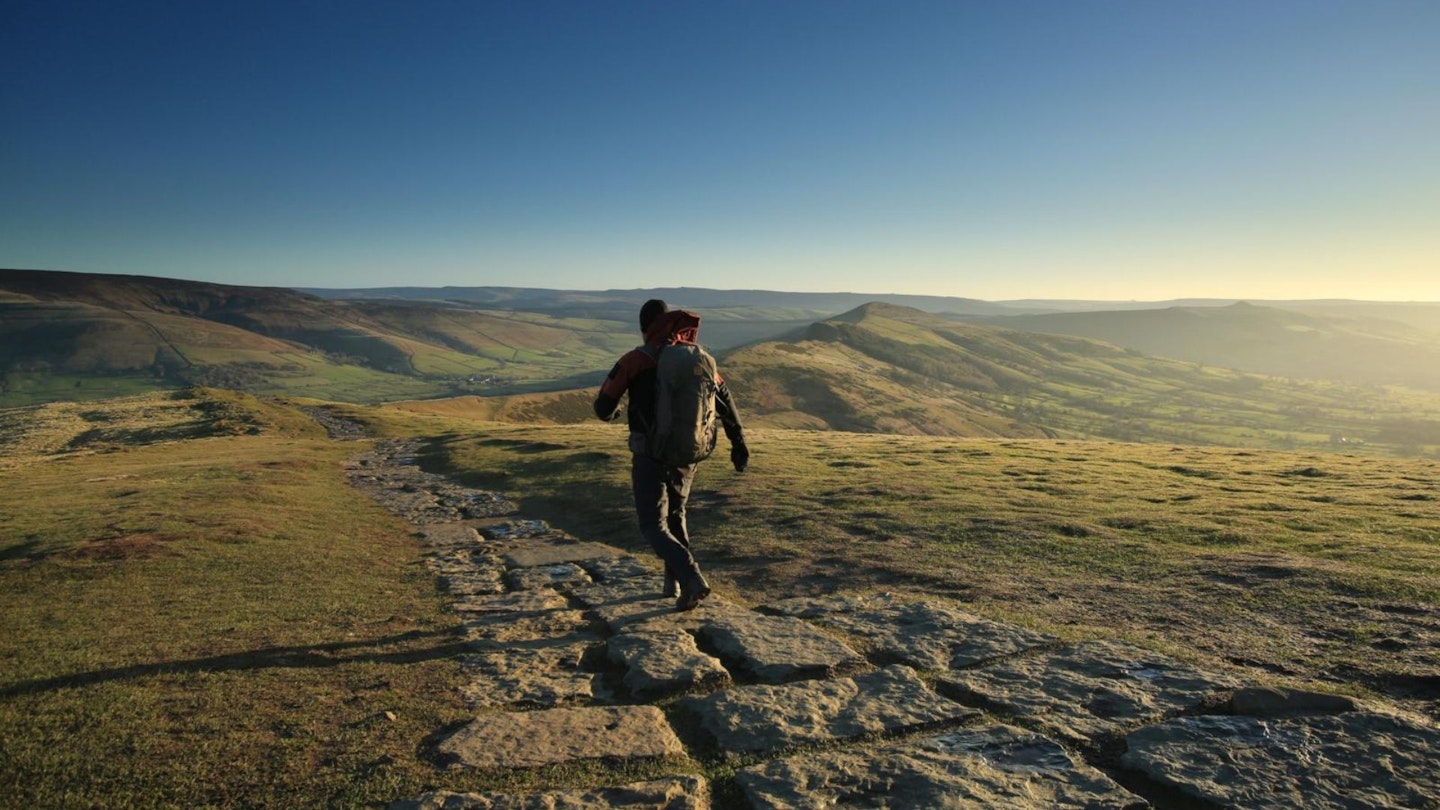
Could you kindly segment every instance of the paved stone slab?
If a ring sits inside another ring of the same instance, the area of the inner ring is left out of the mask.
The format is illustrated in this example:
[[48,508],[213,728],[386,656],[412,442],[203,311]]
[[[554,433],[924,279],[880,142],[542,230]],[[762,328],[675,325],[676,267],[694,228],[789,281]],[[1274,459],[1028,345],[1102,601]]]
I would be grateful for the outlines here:
[[583,659],[592,646],[584,643],[523,648],[512,647],[466,655],[460,660],[470,683],[462,690],[466,700],[474,707],[494,707],[520,704],[552,709],[564,703],[584,702],[596,697],[609,697],[598,674],[583,670]]
[[568,541],[538,544],[518,548],[505,552],[504,557],[508,565],[516,568],[550,566],[568,563],[575,563],[595,558],[616,556],[622,553],[614,547],[595,543]]
[[937,600],[906,601],[891,594],[867,596],[836,596],[790,599],[766,606],[763,610],[810,620],[860,637],[883,659],[926,670],[968,667],[988,660],[1012,655],[1054,641],[1053,637],[1015,626],[989,620]]
[[571,595],[605,623],[614,632],[632,622],[662,617],[669,613],[674,613],[675,601],[661,596],[662,581],[659,576],[643,577],[616,578],[599,584],[576,587],[570,590]]
[[456,601],[451,607],[457,612],[481,614],[494,614],[517,617],[526,614],[531,614],[568,608],[569,604],[568,599],[553,590],[537,589],[535,590],[495,595],[478,595]]
[[611,638],[608,644],[608,654],[611,661],[626,668],[623,682],[633,695],[644,698],[685,691],[710,691],[730,685],[730,675],[719,660],[700,651],[697,647],[693,636],[680,627],[673,625],[627,631]]
[[710,806],[708,782],[699,776],[682,776],[620,786],[526,794],[465,794],[445,792],[433,792],[389,805],[388,810],[610,810],[708,810]]
[[723,661],[733,662],[749,675],[764,683],[780,683],[804,677],[823,677],[867,667],[865,658],[836,638],[816,629],[801,619],[728,612],[699,627],[699,639],[704,647],[717,653]]
[[1090,810],[1136,810],[1149,806],[1097,770],[1071,757],[1058,743],[1028,731],[1000,725],[861,752],[840,752],[792,758],[742,769],[736,776],[754,809],[807,808],[987,808],[1086,808]]
[[483,527],[480,532],[487,538],[493,540],[506,540],[547,536],[555,534],[555,530],[544,521],[540,520],[516,519]]
[[1176,719],[1128,734],[1123,766],[1144,772],[1151,778],[1219,806],[1261,809],[1288,808],[1315,810],[1440,806],[1440,730],[1381,713],[1355,712],[1343,714],[1272,719],[1208,716]]
[[515,569],[506,572],[504,580],[513,590],[531,590],[539,588],[552,588],[561,584],[587,584],[592,581],[586,571],[570,562],[558,565]]
[[473,527],[463,524],[449,523],[451,524],[437,524],[425,527],[421,532],[422,540],[427,546],[445,548],[471,548],[477,546],[480,540],[479,534]]
[[1089,641],[1044,654],[1014,659],[995,665],[953,673],[938,681],[941,691],[968,702],[977,700],[1036,721],[1045,731],[1073,741],[1085,741],[1103,733],[1119,731],[1175,711],[1192,708],[1211,695],[1237,684],[1227,676],[1202,672],[1167,657],[1131,645],[1110,641]]
[[466,641],[477,649],[509,648],[527,646],[542,646],[600,640],[590,632],[591,625],[580,611],[557,610],[519,616],[508,614],[471,614],[462,625]]
[[505,516],[515,514],[517,506],[500,493],[473,489],[452,485],[442,485],[431,489],[441,504],[453,509],[470,519]]
[[799,744],[839,741],[881,733],[914,730],[976,716],[980,713],[932,693],[909,666],[893,665],[882,670],[852,678],[805,682],[780,686],[762,685],[733,688],[708,697],[684,699],[682,705],[699,718],[700,725],[714,737],[720,749],[727,754],[763,752]]
[[438,588],[448,592],[464,596],[504,593],[506,589],[501,577],[505,569],[499,558],[490,555],[459,549],[448,549],[426,559],[427,565],[436,575]]
[[482,715],[440,742],[436,747],[439,755],[460,765],[480,769],[495,768],[536,767],[582,760],[651,758],[684,755],[684,749],[658,708],[650,706],[560,709]]
[[663,571],[659,564],[649,565],[634,556],[623,555],[611,557],[596,557],[578,561],[597,582],[607,583],[622,579],[638,578],[645,579],[662,579]]

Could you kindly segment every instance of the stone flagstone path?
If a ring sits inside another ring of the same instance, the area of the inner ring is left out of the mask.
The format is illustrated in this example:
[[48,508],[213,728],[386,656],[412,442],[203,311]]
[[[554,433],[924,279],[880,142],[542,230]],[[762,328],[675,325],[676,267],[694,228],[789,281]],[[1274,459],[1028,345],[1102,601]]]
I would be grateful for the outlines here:
[[505,495],[466,488],[416,466],[417,442],[380,441],[347,468],[352,483],[417,527],[438,584],[449,593],[472,651],[462,662],[471,680],[464,697],[477,709],[476,719],[435,744],[436,759],[450,767],[512,770],[588,760],[650,760],[675,769],[673,777],[642,783],[515,795],[436,792],[397,800],[391,808],[710,808],[713,794],[703,763],[741,762],[723,801],[753,808],[918,808],[945,807],[1144,808],[1184,795],[1189,806],[1303,808],[1440,807],[1440,729],[1390,710],[1332,696],[1250,688],[1228,675],[1202,671],[1138,647],[1111,641],[1064,644],[1038,633],[971,614],[950,602],[885,595],[840,595],[779,601],[752,611],[717,596],[680,615],[659,594],[662,578],[656,560],[571,536],[521,514]]

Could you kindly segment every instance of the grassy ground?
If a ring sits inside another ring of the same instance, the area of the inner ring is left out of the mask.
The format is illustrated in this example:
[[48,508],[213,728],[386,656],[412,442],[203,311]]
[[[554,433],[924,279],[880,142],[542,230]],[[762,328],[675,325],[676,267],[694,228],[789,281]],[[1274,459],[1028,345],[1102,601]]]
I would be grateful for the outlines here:
[[[455,630],[408,527],[347,486],[338,466],[364,443],[335,444],[288,406],[205,390],[0,412],[0,807],[372,806],[434,786],[461,791],[622,782],[689,769],[723,780],[729,766],[713,763],[592,764],[506,774],[437,770],[424,754],[426,737],[472,715],[460,702]],[[1343,690],[1378,693],[1436,715],[1436,645],[1440,635],[1440,495],[1434,462],[1165,446],[755,431],[753,469],[738,476],[718,456],[702,469],[690,516],[700,557],[723,595],[753,604],[798,594],[873,589],[936,593],[966,602],[977,612],[1074,637],[1125,637],[1205,664],[1246,666],[1257,679],[1320,680]],[[524,511],[582,536],[643,552],[633,527],[623,430],[613,426],[522,427],[362,406],[340,406],[384,435],[433,436],[426,464],[518,496]]]
[[[974,440],[757,430],[751,471],[737,476],[720,454],[701,469],[690,517],[700,559],[726,596],[753,603],[790,596],[868,588],[933,593],[964,600],[980,613],[1075,637],[1124,637],[1204,663],[1249,667],[1254,677],[1320,681],[1350,691],[1377,692],[1440,716],[1440,475],[1436,462],[1213,448],[1038,440]],[[643,551],[633,525],[623,433],[609,426],[537,427],[486,425],[438,441],[431,462],[477,485],[515,492],[524,510],[586,538]]]
[[[0,718],[0,807],[101,807],[360,806],[417,792],[438,773],[419,755],[419,742],[440,727],[464,718],[453,628],[407,527],[346,485],[338,464],[360,448],[329,442],[312,422],[287,409],[216,391],[0,412]],[[458,788],[486,784],[462,773],[449,779]]]

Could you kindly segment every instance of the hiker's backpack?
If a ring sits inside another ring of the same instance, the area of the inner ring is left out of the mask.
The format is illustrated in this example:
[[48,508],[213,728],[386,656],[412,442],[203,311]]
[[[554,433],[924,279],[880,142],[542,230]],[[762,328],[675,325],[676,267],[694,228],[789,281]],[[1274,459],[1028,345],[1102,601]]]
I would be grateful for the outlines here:
[[717,443],[718,416],[716,408],[717,390],[717,367],[713,357],[700,346],[692,343],[679,343],[662,347],[645,346],[641,349],[656,361],[655,421],[646,435],[646,456],[671,466],[685,466],[699,462],[711,455]]

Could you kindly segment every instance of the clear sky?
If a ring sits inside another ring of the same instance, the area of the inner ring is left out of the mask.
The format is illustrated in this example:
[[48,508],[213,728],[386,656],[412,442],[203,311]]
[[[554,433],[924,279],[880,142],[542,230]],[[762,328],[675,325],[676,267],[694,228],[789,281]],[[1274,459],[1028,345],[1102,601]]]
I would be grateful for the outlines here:
[[1039,297],[1158,299],[1186,296],[1440,300],[1440,3],[1435,0],[1104,0],[904,2],[448,0],[285,2],[0,0],[0,267],[131,273],[241,284],[323,287],[505,285],[590,289],[666,286],[943,294],[992,299]]

